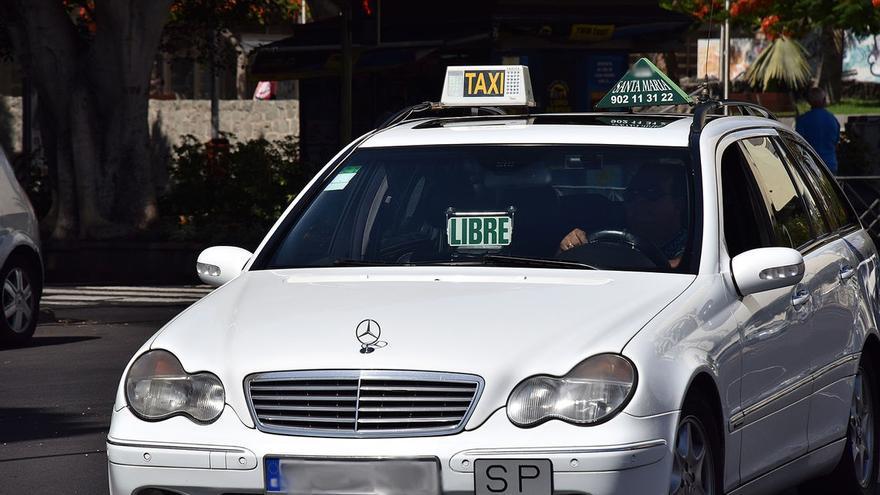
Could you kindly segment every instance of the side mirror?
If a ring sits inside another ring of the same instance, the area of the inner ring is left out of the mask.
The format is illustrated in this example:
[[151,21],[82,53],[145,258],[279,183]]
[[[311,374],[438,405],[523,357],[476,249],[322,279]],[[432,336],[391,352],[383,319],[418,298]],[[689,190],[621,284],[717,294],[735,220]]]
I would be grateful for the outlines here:
[[199,254],[197,261],[197,272],[201,281],[209,285],[216,287],[220,286],[233,279],[241,273],[244,266],[252,256],[252,253],[244,249],[230,246],[215,246],[206,249]]
[[732,258],[732,275],[740,294],[744,296],[773,289],[795,285],[802,280],[805,270],[803,258],[798,251],[790,248],[772,247],[753,249],[742,253]]

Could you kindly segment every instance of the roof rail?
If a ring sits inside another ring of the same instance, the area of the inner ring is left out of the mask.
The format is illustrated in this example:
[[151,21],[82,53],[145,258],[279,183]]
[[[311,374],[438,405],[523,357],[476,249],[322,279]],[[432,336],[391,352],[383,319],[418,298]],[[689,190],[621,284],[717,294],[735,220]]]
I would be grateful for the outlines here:
[[466,107],[449,107],[439,103],[426,101],[403,109],[394,114],[379,126],[376,130],[382,130],[393,126],[409,119],[414,114],[429,111],[435,111],[452,108],[469,108],[474,115],[478,115],[482,112],[487,115],[508,115],[505,111],[499,107],[480,106]]
[[729,100],[709,100],[698,103],[695,107],[694,112],[694,119],[691,128],[692,132],[699,133],[705,126],[710,113],[715,110],[721,108],[735,108],[739,109],[742,115],[755,116],[779,121],[778,118],[771,112],[762,106],[754,103],[741,101]]
[[412,114],[434,109],[435,107],[439,107],[439,104],[427,101],[407,107],[397,112],[381,124],[376,130],[381,130],[392,126],[409,118]]
[[707,100],[699,102],[694,108],[693,119],[690,130],[688,144],[696,163],[699,163],[700,154],[699,143],[701,133],[706,124],[711,112],[720,108],[736,108],[744,115],[761,117],[778,121],[778,118],[771,112],[765,108],[754,103],[730,100]]

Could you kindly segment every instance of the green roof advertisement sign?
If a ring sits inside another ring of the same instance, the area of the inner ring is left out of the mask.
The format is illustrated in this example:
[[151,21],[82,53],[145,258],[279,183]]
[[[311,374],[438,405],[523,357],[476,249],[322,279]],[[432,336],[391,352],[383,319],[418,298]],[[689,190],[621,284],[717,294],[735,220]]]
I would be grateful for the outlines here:
[[630,107],[693,104],[693,99],[688,95],[646,58],[640,58],[632,67],[611,89],[595,107],[600,108],[626,108]]

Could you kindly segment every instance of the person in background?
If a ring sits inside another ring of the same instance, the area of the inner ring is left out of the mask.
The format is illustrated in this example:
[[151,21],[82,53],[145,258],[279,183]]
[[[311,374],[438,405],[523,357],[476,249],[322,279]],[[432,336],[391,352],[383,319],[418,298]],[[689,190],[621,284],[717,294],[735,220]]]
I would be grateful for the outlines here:
[[836,152],[836,148],[840,138],[840,124],[834,115],[825,108],[827,103],[827,95],[823,89],[815,87],[809,90],[808,101],[811,106],[811,110],[798,117],[796,124],[796,130],[818,153],[833,174],[837,174],[838,166]]

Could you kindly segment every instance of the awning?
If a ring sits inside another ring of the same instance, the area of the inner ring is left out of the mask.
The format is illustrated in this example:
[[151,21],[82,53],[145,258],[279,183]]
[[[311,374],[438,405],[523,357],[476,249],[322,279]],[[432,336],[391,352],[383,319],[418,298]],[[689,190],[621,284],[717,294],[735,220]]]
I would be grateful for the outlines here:
[[[484,46],[487,54],[493,49],[550,48],[603,50],[656,51],[680,44],[682,35],[694,22],[687,16],[659,8],[657,0],[618,0],[612,3],[595,0],[448,0],[430,9],[422,2],[407,0],[371,0],[371,14],[365,13],[361,0],[352,2],[354,15],[351,24],[353,67],[355,73],[396,68],[413,64],[432,54],[457,47]],[[341,19],[337,16],[294,27],[292,37],[256,49],[251,68],[251,73],[262,79],[293,79],[337,75],[339,70]],[[321,0],[331,6],[332,0]]]

